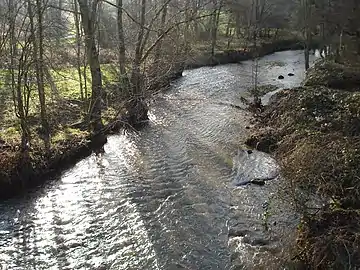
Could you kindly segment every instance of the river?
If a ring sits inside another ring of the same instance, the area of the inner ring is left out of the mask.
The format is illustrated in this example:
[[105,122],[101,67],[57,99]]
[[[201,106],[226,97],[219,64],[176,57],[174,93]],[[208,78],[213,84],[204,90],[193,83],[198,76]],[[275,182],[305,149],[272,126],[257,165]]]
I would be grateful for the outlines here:
[[[235,187],[238,177],[268,176],[277,170],[276,162],[270,157],[257,151],[250,155],[239,148],[247,135],[250,115],[245,111],[230,105],[241,105],[240,97],[244,96],[251,85],[252,61],[240,63],[185,71],[183,77],[173,83],[170,90],[155,97],[151,105],[149,125],[137,133],[127,132],[109,137],[103,154],[89,156],[42,187],[31,191],[27,195],[0,203],[0,268],[16,270],[31,269],[200,269],[268,269],[282,251],[281,232],[295,223],[287,215],[272,229],[265,229],[262,214],[274,192],[272,181],[263,187],[257,186]],[[286,51],[264,57],[259,60],[259,84],[274,84],[280,87],[290,87],[299,85],[304,77],[304,59],[302,51]],[[280,74],[285,76],[284,80],[277,79]],[[288,72],[295,73],[293,77],[288,76]]]

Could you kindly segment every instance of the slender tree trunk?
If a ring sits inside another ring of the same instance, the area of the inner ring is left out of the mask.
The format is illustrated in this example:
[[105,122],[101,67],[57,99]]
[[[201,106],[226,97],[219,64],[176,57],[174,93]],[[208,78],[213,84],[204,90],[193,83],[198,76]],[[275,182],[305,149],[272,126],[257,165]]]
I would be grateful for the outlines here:
[[[91,20],[95,21],[94,22],[94,31],[98,32],[97,33],[95,39],[96,41],[97,39],[97,51],[100,52],[101,46],[102,45],[104,45],[106,48],[107,40],[105,39],[105,35],[101,36],[102,25],[102,21],[101,15],[103,11],[102,5],[102,1],[98,1],[98,6],[97,11],[95,16],[96,18]],[[94,0],[96,1],[98,0]]]
[[230,50],[232,39],[233,41],[233,32],[231,28],[229,31],[229,36],[227,42],[227,50]]
[[44,79],[44,52],[43,39],[44,41],[43,32],[43,5],[42,0],[36,0],[37,12],[38,34],[38,46],[39,50],[38,53],[38,60],[36,61],[37,69],[36,67],[37,73],[37,77],[39,97],[40,104],[41,122],[46,150],[50,152],[50,128],[48,122],[46,108],[45,92]]
[[53,100],[54,96],[58,101],[60,98],[60,94],[58,89],[56,85],[48,67],[46,66],[43,67],[44,73],[46,78],[48,83],[49,83],[51,91],[51,99]]
[[236,27],[235,32],[236,30],[236,37],[239,38],[240,38],[241,34],[242,36],[241,28],[242,26],[240,22],[240,16],[239,12],[236,12],[235,23]]
[[117,19],[119,46],[119,66],[120,78],[119,82],[126,88],[128,87],[128,80],[126,70],[126,51],[124,34],[123,23],[123,1],[121,0],[117,0],[117,7],[118,5],[117,14]]
[[305,48],[304,52],[305,60],[305,70],[308,70],[310,66],[309,59],[310,54],[311,34],[310,21],[309,23],[311,9],[310,2],[309,4],[308,0],[303,0],[303,10],[304,14],[305,34]]
[[[198,13],[198,7],[199,5],[198,0],[194,0],[192,1],[193,5],[192,16],[195,18],[197,17]],[[198,19],[195,19],[193,20],[194,30],[194,35],[197,40],[199,36],[199,24]]]
[[78,13],[79,10],[77,0],[74,0],[74,9],[75,11],[74,16],[76,35],[76,57],[78,77],[79,81],[80,93],[81,100],[84,102],[86,98],[84,97],[84,93],[82,76],[81,65],[82,67],[81,60],[81,44],[80,21]]
[[[82,59],[81,67],[81,71],[83,79],[84,98],[85,103],[84,107],[86,112],[88,109],[88,101],[89,97],[88,88],[88,83],[87,78],[88,80],[87,73],[87,65],[88,67],[87,58],[87,49],[85,45],[84,49],[84,53]],[[79,16],[79,23],[80,37],[84,36],[84,33],[81,21]],[[83,38],[79,39],[82,40],[82,39]],[[74,0],[77,1],[79,0]],[[81,47],[81,42],[80,45]]]
[[259,23],[260,19],[259,6],[259,1],[255,0],[253,7],[255,16],[254,20],[253,41],[254,46],[253,59],[253,71],[252,69],[253,77],[252,75],[253,83],[253,90],[254,100],[253,105],[254,105],[256,109],[261,109],[261,99],[259,95],[258,88],[259,63],[258,62],[259,54],[258,41]]
[[139,28],[140,27],[138,34],[135,49],[135,54],[132,67],[131,81],[132,93],[135,99],[136,99],[140,98],[141,94],[141,90],[142,82],[140,66],[141,62],[141,50],[144,34],[145,19],[146,9],[146,0],[141,0],[140,22]]
[[19,76],[21,74],[21,70],[25,69],[25,66],[19,60],[18,68],[19,66],[18,76],[20,82],[16,83],[16,70],[15,68],[17,55],[18,57],[17,42],[15,36],[15,28],[16,12],[15,14],[16,6],[14,0],[10,0],[9,3],[10,14],[9,18],[10,38],[10,60],[11,86],[14,105],[16,114],[20,121],[21,131],[21,151],[24,152],[28,149],[28,143],[30,140],[30,132],[27,124],[22,93],[21,89],[21,80],[22,76]]
[[229,16],[226,29],[226,32],[225,36],[228,37],[230,36],[230,32],[231,28],[230,30],[231,22],[231,16]]
[[[148,109],[144,101],[143,100],[141,91],[143,86],[143,79],[141,73],[141,63],[144,46],[144,33],[146,9],[146,0],[141,0],[139,30],[135,47],[135,54],[134,59],[132,65],[132,69],[130,82],[131,88],[132,99],[127,105],[128,116],[128,120],[130,124],[135,126],[144,121],[148,119],[147,113]],[[145,36],[145,41],[147,38]]]
[[341,54],[343,46],[343,30],[341,30],[339,36],[339,48],[338,46],[339,50],[339,56]]
[[40,0],[36,0],[36,7],[38,35],[36,35],[36,31],[34,21],[34,17],[32,9],[32,5],[30,0],[28,0],[28,10],[30,25],[31,33],[31,37],[33,45],[33,54],[35,62],[36,75],[38,92],[39,99],[40,105],[40,110],[41,126],[40,135],[44,141],[46,152],[50,151],[50,134],[49,125],[47,119],[45,98],[44,79],[44,74],[43,48],[43,38],[42,15],[42,6]]
[[[160,66],[160,59],[162,48],[162,40],[158,42],[155,52],[155,57],[154,59],[156,72],[157,72]],[[164,3],[165,5],[162,12],[160,26],[161,29],[159,34],[158,37],[161,37],[163,34],[165,27],[166,20],[168,8],[167,7],[166,0],[164,0]]]
[[90,67],[92,82],[92,92],[89,113],[90,130],[96,133],[100,132],[103,127],[101,117],[101,109],[102,87],[102,80],[101,71],[98,52],[95,37],[96,33],[95,24],[97,9],[97,1],[93,2],[91,11],[86,0],[78,0],[82,21],[84,31],[85,35],[85,43],[87,56],[87,60]]
[[214,5],[215,5],[212,18],[212,22],[211,37],[211,56],[214,57],[216,44],[217,40],[217,34],[219,22],[220,15],[221,9],[221,3],[217,3],[217,1],[214,1]]
[[189,13],[190,5],[190,0],[186,0],[185,5],[185,22],[186,20],[184,31],[184,45],[185,43],[184,50],[184,55],[188,55],[190,51],[190,41],[191,43],[190,37],[191,39],[190,32],[190,11]]

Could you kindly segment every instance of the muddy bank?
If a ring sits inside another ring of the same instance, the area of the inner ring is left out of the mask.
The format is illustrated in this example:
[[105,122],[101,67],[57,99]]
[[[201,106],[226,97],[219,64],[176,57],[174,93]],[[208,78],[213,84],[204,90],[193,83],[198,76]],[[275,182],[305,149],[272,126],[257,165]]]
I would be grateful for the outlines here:
[[40,149],[32,149],[27,153],[22,153],[16,147],[4,146],[0,150],[0,199],[6,199],[20,194],[31,188],[38,186],[44,183],[51,177],[55,176],[63,170],[71,166],[81,159],[89,155],[95,151],[99,151],[106,142],[106,137],[102,135],[79,137],[57,143],[52,149],[49,154],[45,154],[44,150]]
[[283,90],[273,96],[270,102],[258,116],[256,125],[258,130],[247,140],[247,144],[255,148],[274,154],[281,165],[281,170],[284,177],[281,193],[283,198],[293,206],[295,212],[299,213],[302,217],[297,233],[298,239],[294,244],[296,248],[293,259],[309,269],[354,269],[360,267],[360,242],[359,238],[360,224],[359,212],[360,208],[360,140],[360,98],[358,78],[360,74],[356,68],[338,64],[329,61],[318,63],[309,70],[303,87],[287,90]]
[[[231,50],[219,52],[212,57],[210,53],[206,53],[188,60],[184,67],[188,69],[202,67],[205,66],[210,66],[226,64],[233,63],[237,63],[243,61],[249,60],[254,58],[254,51],[250,48],[246,50]],[[256,53],[258,57],[260,57],[277,52],[289,50],[300,50],[304,49],[304,44],[301,40],[293,39],[289,39],[287,40],[278,40],[268,43],[264,43],[259,46]],[[315,48],[318,46],[314,43],[311,48]]]

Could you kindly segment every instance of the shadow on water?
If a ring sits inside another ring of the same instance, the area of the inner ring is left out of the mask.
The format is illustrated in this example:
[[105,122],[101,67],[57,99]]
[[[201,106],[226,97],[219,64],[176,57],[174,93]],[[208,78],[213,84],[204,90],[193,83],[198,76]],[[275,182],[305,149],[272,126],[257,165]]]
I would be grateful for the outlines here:
[[[199,172],[201,164],[194,162],[194,155],[189,148],[195,144],[200,147],[200,143],[193,139],[193,135],[184,130],[179,134],[160,128],[155,125],[151,125],[140,134],[135,144],[142,150],[135,168],[136,174],[141,182],[131,193],[131,201],[137,205],[137,209],[141,215],[157,258],[157,262],[161,269],[226,269],[229,261],[229,253],[227,249],[227,232],[222,219],[219,223],[218,216],[225,220],[227,208],[226,204],[213,187],[209,187],[209,180],[204,174]],[[213,151],[206,145],[197,151],[203,153],[207,148],[209,158]],[[179,116],[180,112],[169,111]]]
[[[279,235],[263,228],[263,203],[271,199],[272,185],[267,185],[263,188],[250,186],[235,188],[233,180],[242,173],[254,174],[254,160],[250,165],[237,156],[239,144],[245,139],[249,119],[244,111],[224,104],[240,104],[240,99],[251,86],[251,73],[252,63],[248,61],[240,65],[233,64],[211,68],[207,67],[185,72],[184,77],[175,82],[171,90],[157,97],[149,114],[150,124],[138,133],[125,133],[109,137],[103,153],[86,158],[62,174],[60,178],[23,197],[0,203],[0,265],[7,265],[9,269],[20,270],[29,268],[40,269],[128,269],[229,269],[235,265],[250,269],[267,265],[267,261],[274,260],[279,251]],[[284,52],[261,58],[260,65],[268,67],[261,74],[261,83],[267,84],[271,81],[280,87],[297,86],[302,77],[300,52]],[[277,80],[279,72],[285,73],[294,71],[296,79]],[[289,221],[284,219],[283,227],[287,227]],[[267,159],[262,157],[259,162]]]

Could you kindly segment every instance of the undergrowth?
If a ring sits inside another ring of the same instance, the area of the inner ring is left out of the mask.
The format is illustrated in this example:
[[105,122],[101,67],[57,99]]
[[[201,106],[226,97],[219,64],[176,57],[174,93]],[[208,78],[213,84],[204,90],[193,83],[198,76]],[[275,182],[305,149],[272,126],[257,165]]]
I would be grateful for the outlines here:
[[[310,70],[304,87],[281,91],[273,96],[270,103],[260,115],[258,125],[259,129],[247,140],[248,144],[274,154],[279,161],[282,168],[283,186],[280,192],[285,200],[289,201],[296,211],[300,213],[302,218],[298,227],[295,260],[301,261],[308,269],[359,269],[360,265],[360,111],[360,94],[356,85],[358,74],[354,75],[356,70],[336,64],[328,63],[324,64],[320,63]],[[351,84],[347,81],[350,73],[354,76]],[[337,81],[328,82],[333,73]]]

